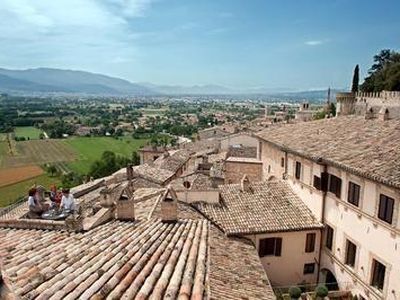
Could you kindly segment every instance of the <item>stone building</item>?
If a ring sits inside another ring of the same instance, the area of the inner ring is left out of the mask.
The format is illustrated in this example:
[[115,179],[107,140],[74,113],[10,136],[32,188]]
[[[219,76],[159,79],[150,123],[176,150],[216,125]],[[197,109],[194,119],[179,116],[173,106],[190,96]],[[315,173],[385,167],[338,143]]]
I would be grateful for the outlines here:
[[278,127],[272,130],[268,129],[259,134],[264,179],[283,178],[325,226],[321,246],[321,256],[317,263],[319,276],[318,280],[331,286],[350,290],[364,299],[398,299],[400,287],[400,264],[399,260],[400,226],[400,124],[398,119],[369,119],[354,115]]
[[247,174],[250,180],[256,182],[262,180],[262,161],[256,158],[238,157],[229,157],[225,162],[225,183],[229,184],[234,183],[239,183],[244,175],[242,174]]
[[227,236],[242,236],[251,240],[257,248],[261,261],[273,286],[284,286],[316,282],[318,273],[315,261],[319,261],[320,253],[319,247],[322,225],[302,201],[291,189],[286,182],[279,180],[274,180],[266,182],[251,182],[245,174],[240,183],[218,186],[221,193],[221,200],[217,203],[199,203],[195,204],[197,208],[219,227],[220,227]]
[[158,158],[166,152],[164,151],[167,151],[165,147],[159,147],[147,146],[138,150],[138,151],[140,158],[140,164],[143,164],[155,161]]
[[361,92],[355,93],[339,93],[336,95],[337,101],[337,116],[351,115],[352,114],[365,116],[366,115],[371,118],[378,117],[379,113],[387,110],[388,118],[391,119],[395,118],[398,119],[400,118],[400,91],[384,91],[380,92],[366,93]]
[[310,109],[310,104],[307,102],[305,102],[301,104],[299,109],[298,110],[295,114],[295,121],[298,122],[305,122],[313,120],[314,112],[314,111]]

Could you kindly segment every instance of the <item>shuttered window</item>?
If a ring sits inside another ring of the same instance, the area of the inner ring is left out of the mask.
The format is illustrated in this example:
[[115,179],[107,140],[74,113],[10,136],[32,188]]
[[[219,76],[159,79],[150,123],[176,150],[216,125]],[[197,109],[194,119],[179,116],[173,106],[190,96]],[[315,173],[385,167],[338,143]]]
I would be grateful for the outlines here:
[[342,180],[338,177],[334,175],[330,174],[329,183],[329,191],[334,194],[338,198],[340,198],[341,192],[341,186]]
[[310,253],[310,252],[314,252],[315,248],[316,234],[314,233],[308,233],[306,237],[306,239],[305,252]]
[[378,218],[390,224],[392,223],[393,214],[394,204],[394,199],[385,195],[381,194],[380,196],[379,207]]
[[301,175],[301,163],[296,161],[295,172],[295,177],[296,179],[300,179]]
[[359,206],[360,190],[360,186],[352,182],[349,182],[348,193],[348,202],[358,207]]
[[259,255],[260,257],[267,256],[281,256],[282,240],[282,238],[266,238],[264,239],[260,239],[259,242]]
[[328,249],[332,250],[333,245],[334,229],[328,225],[326,225],[326,234],[325,245]]
[[386,268],[383,264],[378,261],[374,259],[373,258],[372,268],[372,272],[371,285],[375,287],[380,290],[383,290],[384,285]]
[[313,184],[314,188],[318,189],[316,190],[321,190],[321,178],[317,176],[314,175],[313,180]]
[[345,264],[350,266],[353,267],[355,266],[355,261],[356,257],[357,247],[355,244],[348,240],[346,242],[346,255]]

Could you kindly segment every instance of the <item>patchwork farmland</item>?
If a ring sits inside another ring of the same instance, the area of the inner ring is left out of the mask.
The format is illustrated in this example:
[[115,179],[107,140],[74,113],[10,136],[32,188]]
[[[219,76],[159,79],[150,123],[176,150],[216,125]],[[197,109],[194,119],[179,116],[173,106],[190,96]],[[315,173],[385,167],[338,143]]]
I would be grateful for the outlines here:
[[12,184],[26,180],[32,178],[42,175],[44,173],[43,169],[38,166],[31,165],[33,166],[28,166],[18,167],[14,168],[0,169],[0,187],[6,186]]
[[30,165],[42,165],[46,163],[51,163],[71,161],[77,158],[76,152],[71,148],[67,146],[60,140],[32,140],[28,141],[16,142],[14,151],[2,159],[1,166],[3,168],[11,168]]
[[[81,175],[87,174],[92,163],[101,157],[102,153],[107,150],[112,151],[118,155],[130,157],[133,151],[138,150],[141,146],[146,145],[147,139],[134,139],[131,137],[125,137],[117,139],[106,137],[73,137],[66,139],[54,139],[21,141],[15,142],[11,137],[7,138],[7,135],[2,135],[0,142],[0,206],[11,203],[20,197],[26,194],[27,188],[33,184],[37,183],[46,186],[53,183],[60,184],[60,178],[59,174],[63,174],[73,171]],[[53,164],[59,173],[53,177],[45,173],[42,167],[46,164]]]

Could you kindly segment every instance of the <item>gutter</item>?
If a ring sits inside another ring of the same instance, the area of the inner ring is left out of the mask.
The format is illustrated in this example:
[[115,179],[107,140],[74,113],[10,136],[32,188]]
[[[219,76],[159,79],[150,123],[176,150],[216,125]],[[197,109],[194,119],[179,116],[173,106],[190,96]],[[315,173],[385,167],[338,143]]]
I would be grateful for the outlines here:
[[[317,283],[319,283],[320,279],[321,259],[322,255],[323,239],[323,228],[321,228],[320,240],[319,247],[318,264]],[[327,193],[327,187],[325,190],[322,185],[322,204],[321,219],[321,223],[324,224],[325,222],[326,199]],[[325,164],[323,164],[323,173],[327,173],[327,165]],[[322,174],[321,176],[321,186],[322,184]]]

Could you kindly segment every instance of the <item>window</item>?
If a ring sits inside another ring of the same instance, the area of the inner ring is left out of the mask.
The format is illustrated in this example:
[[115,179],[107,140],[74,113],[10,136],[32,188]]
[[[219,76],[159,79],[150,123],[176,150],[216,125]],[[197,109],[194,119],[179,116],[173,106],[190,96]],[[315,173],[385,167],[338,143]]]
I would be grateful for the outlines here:
[[357,246],[353,243],[351,241],[347,240],[346,243],[346,253],[345,264],[350,266],[353,267],[355,266],[355,262],[356,256]]
[[394,206],[394,199],[382,194],[381,193],[380,198],[379,207],[378,218],[390,224],[392,223],[393,212]]
[[314,188],[318,189],[316,190],[321,190],[321,178],[317,176],[314,175],[313,180],[313,184]]
[[386,267],[381,263],[374,259],[373,258],[372,268],[372,272],[371,285],[375,287],[380,290],[383,290],[384,284]]
[[308,233],[306,237],[306,241],[305,252],[307,253],[314,252],[315,248],[316,233]]
[[271,171],[271,166],[269,164],[268,169],[268,173],[272,172]]
[[153,156],[153,161],[154,161],[160,157],[158,156]]
[[285,159],[283,158],[281,158],[281,167],[283,168],[285,165]]
[[332,175],[330,175],[329,186],[329,191],[335,194],[336,196],[336,197],[340,198],[341,190],[341,185],[342,181],[339,177]]
[[295,177],[296,179],[300,179],[301,175],[301,163],[296,161],[295,172]]
[[315,263],[306,263],[308,264],[304,264],[303,274],[313,274],[315,269]]
[[360,186],[352,182],[349,182],[348,193],[348,202],[356,206],[359,206],[360,190]]
[[325,246],[330,250],[332,250],[333,245],[334,229],[328,225],[326,225],[326,235]]
[[260,257],[267,256],[281,256],[282,240],[282,238],[266,238],[264,239],[260,239],[259,244],[259,255]]

